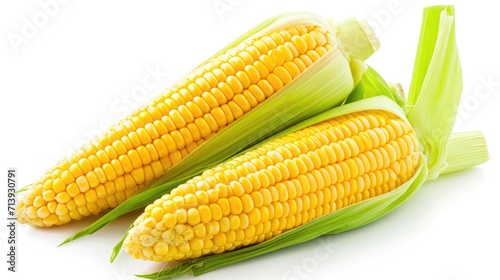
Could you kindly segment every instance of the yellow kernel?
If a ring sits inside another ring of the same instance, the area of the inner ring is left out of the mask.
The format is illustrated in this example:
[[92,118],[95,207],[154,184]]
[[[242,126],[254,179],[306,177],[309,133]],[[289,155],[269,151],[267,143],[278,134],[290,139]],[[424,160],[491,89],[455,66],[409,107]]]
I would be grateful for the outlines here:
[[205,191],[199,190],[195,192],[195,194],[198,204],[201,205],[207,204],[211,201],[210,200],[208,193]]
[[204,245],[203,239],[199,238],[195,238],[191,240],[189,242],[191,250],[196,252],[197,251],[201,251],[203,249]]
[[162,223],[166,226],[165,227],[169,228],[173,228],[177,223],[177,219],[175,215],[170,213],[166,213],[162,219]]
[[33,201],[33,206],[35,206],[36,208],[43,207],[41,206],[45,205],[46,201],[41,196],[37,196]]
[[76,205],[76,206],[80,207],[85,205],[86,204],[86,200],[84,194],[82,193],[78,195],[73,199]]
[[260,223],[261,219],[261,214],[259,208],[253,208],[248,214],[249,221],[250,225],[256,225]]
[[266,66],[262,61],[256,60],[258,61],[254,61],[253,65],[258,72],[260,76],[261,79],[264,79],[269,74],[269,70]]
[[282,203],[276,202],[272,204],[272,205],[274,212],[274,218],[277,219],[281,218],[283,215],[283,207]]
[[241,197],[241,201],[243,206],[243,212],[248,213],[254,208],[254,203],[251,196],[249,194],[245,194]]
[[238,197],[230,197],[229,200],[230,208],[230,212],[233,214],[240,214],[243,210],[243,206],[240,198]]
[[275,91],[277,91],[283,87],[284,85],[283,81],[277,75],[273,73],[272,73],[268,75],[266,79],[271,85]]
[[286,184],[281,183],[277,183],[275,187],[278,192],[278,200],[281,202],[286,202],[288,199],[288,191],[285,185]]
[[[212,203],[211,205],[210,203],[210,208],[212,219],[216,221],[220,220],[222,218],[223,214],[221,207],[216,203]],[[227,200],[226,201],[227,203]]]
[[195,225],[199,223],[200,223],[201,217],[200,219],[200,214],[196,208],[192,208],[188,210],[187,215],[188,216],[187,220],[190,225]]
[[230,228],[230,224],[229,219],[228,217],[224,217],[219,221],[220,231],[221,232],[227,232]]
[[[226,78],[226,83],[230,88],[232,93],[237,94],[243,92],[244,88],[242,84],[238,78],[234,76],[230,76]],[[229,98],[227,99],[232,99],[232,95],[231,98]],[[222,87],[221,90],[223,90]]]
[[47,226],[51,226],[57,223],[58,221],[58,216],[54,214],[50,214],[49,216],[43,219],[43,223]]
[[266,153],[267,156],[271,158],[274,163],[275,164],[281,162],[284,160],[282,155],[277,151],[270,151]]
[[151,211],[151,216],[158,221],[161,221],[165,212],[161,207],[154,207]]
[[59,216],[62,216],[68,214],[68,209],[66,205],[64,204],[58,204],[56,207],[55,214]]
[[90,203],[96,202],[98,198],[97,195],[97,194],[94,189],[91,189],[85,193],[85,197],[87,202]]
[[292,43],[297,49],[300,54],[304,54],[307,51],[308,47],[307,43],[306,42],[303,37],[295,35],[291,37],[291,41]]
[[229,184],[233,192],[233,195],[238,196],[238,197],[243,195],[244,193],[245,195],[245,191],[241,183],[237,181],[233,181]]
[[273,86],[269,81],[265,79],[261,79],[257,84],[257,85],[262,92],[264,93],[266,98],[271,96],[272,95],[276,92]]
[[[277,49],[274,49],[269,51],[268,56],[269,57],[272,59],[274,65],[278,66],[281,65],[285,62],[285,58],[283,53]],[[267,68],[271,71],[271,69]]]
[[101,198],[105,198],[108,194],[108,193],[104,185],[100,184],[102,185],[97,186],[95,189],[96,192],[98,197]]
[[221,232],[221,233],[218,234],[214,236],[214,245],[220,247],[225,245],[227,240],[226,239],[226,234]]
[[268,48],[266,44],[261,40],[256,40],[253,42],[253,46],[261,53],[266,53],[268,50]]
[[63,181],[59,178],[56,178],[53,182],[52,188],[54,192],[58,193],[66,190],[66,186]]
[[238,105],[238,104],[233,101],[231,101],[227,104],[231,112],[234,117],[234,119],[237,119],[243,116],[244,112]]
[[58,193],[55,198],[58,203],[64,203],[68,202],[71,198],[68,194],[69,193],[64,192],[60,192],[62,193]]
[[167,254],[168,250],[168,244],[165,242],[161,240],[154,244],[153,249],[156,255],[163,256]]
[[[43,200],[45,200],[47,202],[54,200],[55,198],[56,193],[52,190],[44,190],[42,194]],[[40,207],[35,205],[34,205],[36,207]],[[35,197],[35,201],[37,200]],[[39,203],[38,201],[37,205]],[[41,197],[36,197],[39,198]]]
[[66,170],[61,173],[61,179],[65,185],[72,183],[74,180],[74,178],[69,171]]
[[206,193],[208,197],[209,202],[211,202],[212,203],[217,201],[219,197],[219,195],[217,191],[212,189],[210,189],[206,191]]
[[48,210],[47,206],[43,206],[39,208],[38,209],[36,212],[38,217],[42,219],[43,219],[49,216],[50,214],[49,210]]
[[175,196],[172,199],[174,203],[175,203],[178,208],[179,208],[183,207],[183,209],[185,205],[185,201],[183,196],[175,194],[176,195],[172,194],[173,195]]
[[[230,212],[231,214],[231,210],[229,200],[225,198],[222,198],[217,202],[219,206],[221,211],[222,211],[222,215],[225,216],[229,215]],[[236,199],[240,200],[239,199],[235,197],[231,197]]]
[[238,71],[243,69],[245,65],[245,61],[241,58],[237,56],[232,56],[229,60],[228,62],[231,64],[234,70],[234,71]]
[[208,113],[203,116],[203,120],[204,119],[211,130],[212,133],[212,131],[214,132],[218,130],[219,128],[218,124],[213,115]]
[[83,172],[80,167],[79,164],[75,163],[73,163],[69,168],[70,173],[71,173],[74,178],[78,178],[79,176],[83,175]]
[[233,100],[244,113],[249,112],[252,107],[248,100],[245,98],[243,94],[236,94],[233,98]]
[[198,209],[200,218],[200,221],[203,223],[205,223],[211,220],[212,218],[212,214],[209,206],[205,205],[200,205]]
[[190,206],[197,206],[197,200],[195,195],[191,193],[189,193],[184,196],[185,205]]
[[90,186],[86,176],[81,176],[77,178],[76,179],[76,184],[77,184],[80,191],[81,192],[85,192],[90,189]]
[[259,191],[255,191],[251,193],[252,199],[255,207],[261,207],[264,203],[263,197],[261,193]]
[[223,184],[218,184],[215,186],[215,190],[217,191],[219,197],[224,198],[228,196],[228,193],[227,186]]
[[30,206],[26,208],[26,212],[27,216],[31,219],[35,219],[37,218],[36,211],[37,210],[34,206]]
[[286,84],[290,82],[293,78],[291,74],[285,68],[281,66],[279,66],[274,69],[273,73],[280,79],[283,84]]
[[261,224],[267,222],[269,219],[270,214],[269,209],[269,208],[264,206],[260,208],[261,220]]
[[91,171],[85,175],[90,186],[92,188],[96,187],[100,183],[98,178],[96,174],[92,171]]
[[145,182],[145,175],[144,168],[136,168],[138,169],[134,169],[130,174],[133,178],[136,184],[140,184]]
[[[268,205],[272,203],[273,199],[273,197],[269,189],[260,189],[259,191],[261,194],[263,198],[264,205]],[[276,189],[274,188],[273,188],[274,190]]]
[[256,84],[261,78],[261,76],[257,68],[253,65],[246,65],[244,69],[244,71],[252,84]]
[[229,218],[230,228],[231,230],[235,230],[239,228],[240,228],[240,219],[238,215],[229,215],[228,220]]
[[168,213],[173,213],[176,209],[177,211],[178,206],[173,201],[169,200],[168,200],[164,202],[163,202],[162,206],[165,212]]

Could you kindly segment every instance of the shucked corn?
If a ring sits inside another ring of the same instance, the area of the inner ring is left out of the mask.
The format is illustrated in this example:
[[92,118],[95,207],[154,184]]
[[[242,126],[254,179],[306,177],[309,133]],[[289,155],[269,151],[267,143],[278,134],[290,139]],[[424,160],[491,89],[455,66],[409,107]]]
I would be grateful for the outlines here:
[[345,115],[317,124],[272,141],[207,171],[179,186],[147,207],[144,212],[135,222],[124,243],[125,250],[136,258],[158,261],[168,261],[195,258],[208,254],[217,254],[244,246],[262,242],[323,215],[355,203],[389,192],[404,183],[412,177],[421,162],[417,137],[409,124],[390,112],[378,110],[359,112]]
[[280,30],[254,38],[248,39],[196,69],[189,75],[146,105],[112,127],[102,136],[92,141],[70,157],[63,160],[36,181],[19,204],[17,214],[19,222],[44,227],[59,225],[115,207],[134,194],[141,188],[162,175],[216,133],[240,118],[293,80],[334,47],[334,36],[322,26],[308,25]]

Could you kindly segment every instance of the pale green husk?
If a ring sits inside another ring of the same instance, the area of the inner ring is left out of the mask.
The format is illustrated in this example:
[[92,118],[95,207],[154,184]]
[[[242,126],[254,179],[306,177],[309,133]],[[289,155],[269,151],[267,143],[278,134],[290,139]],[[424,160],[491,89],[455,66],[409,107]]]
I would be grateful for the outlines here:
[[383,95],[391,99],[395,102],[401,107],[405,107],[405,101],[401,94],[398,90],[396,85],[390,85],[372,68],[369,65],[364,73],[362,78],[353,91],[346,100],[345,104],[350,103],[361,100],[371,97]]
[[462,90],[462,72],[455,37],[455,22],[453,6],[439,6],[424,10],[424,18],[435,19],[431,21],[423,21],[419,45],[407,105],[407,115],[414,128],[418,132],[419,140],[428,157],[429,180],[436,179],[446,166],[447,143],[455,121]]
[[[365,225],[387,214],[408,199],[427,180],[436,178],[441,172],[449,173],[487,161],[487,152],[482,135],[475,133],[456,134],[449,140],[461,92],[461,72],[455,40],[453,6],[436,6],[425,9],[424,13],[421,38],[419,45],[409,98],[406,104],[394,96],[397,92],[390,88],[376,72],[370,68],[365,72],[361,82],[348,100],[348,104],[327,111],[293,126],[270,138],[274,139],[334,117],[352,112],[367,110],[383,110],[392,112],[411,124],[418,136],[421,143],[422,163],[412,178],[394,191],[351,205],[323,216],[262,243],[217,255],[211,255],[184,262],[171,269],[147,275],[137,276],[153,279],[165,279],[191,271],[196,276],[218,268],[286,247],[305,242],[322,235],[338,233]],[[462,154],[459,145],[463,148],[473,147],[473,153]]]
[[[342,104],[358,82],[366,69],[365,62],[342,52],[339,48],[341,44],[350,45],[348,33],[342,32],[343,40],[338,39],[337,44],[308,69],[261,104],[202,144],[194,151],[170,169],[161,177],[145,188],[139,193],[124,202],[88,227],[68,238],[60,245],[93,233],[120,216],[131,211],[144,207],[179,184],[209,168],[220,163],[244,149],[253,145],[290,126],[326,110]],[[313,14],[307,13],[288,13],[270,19],[251,30],[220,51],[214,57],[237,45],[250,37],[258,37],[273,31],[293,27],[314,24],[320,25],[334,34],[333,28],[338,27]],[[365,50],[358,48],[354,54],[359,57],[369,57],[377,48],[370,45]],[[358,37],[366,37],[373,42],[373,39],[366,29],[353,30],[351,36]],[[350,26],[354,23],[349,21]]]
[[440,174],[445,174],[455,172],[462,170],[487,162],[489,158],[489,154],[487,149],[486,140],[482,133],[479,131],[469,131],[465,132],[456,132],[452,133],[448,142],[446,161],[448,164],[446,168]]

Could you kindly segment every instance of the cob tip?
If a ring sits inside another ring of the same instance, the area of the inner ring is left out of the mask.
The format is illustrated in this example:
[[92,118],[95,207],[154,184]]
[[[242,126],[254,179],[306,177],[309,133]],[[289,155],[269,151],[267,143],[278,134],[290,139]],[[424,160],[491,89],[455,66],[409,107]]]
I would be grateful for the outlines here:
[[333,23],[330,21],[333,30],[336,36],[341,42],[339,45],[343,51],[351,57],[359,59],[363,61],[367,59],[372,54],[376,52],[380,48],[381,44],[376,35],[372,27],[365,21],[352,17],[337,23]]
[[374,30],[370,24],[365,20],[360,20],[359,23],[364,33],[367,37],[370,44],[374,50],[375,51],[377,51],[381,46],[381,44]]

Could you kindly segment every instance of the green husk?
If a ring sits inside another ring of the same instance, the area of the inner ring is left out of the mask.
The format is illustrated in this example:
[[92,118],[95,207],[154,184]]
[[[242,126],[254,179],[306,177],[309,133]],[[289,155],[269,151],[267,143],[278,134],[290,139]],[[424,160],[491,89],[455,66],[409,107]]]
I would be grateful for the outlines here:
[[367,69],[363,74],[363,76],[361,80],[350,94],[345,103],[350,103],[361,100],[371,97],[383,95],[391,99],[399,105],[399,106],[404,107],[405,105],[405,101],[398,90],[397,91],[396,85],[390,85],[372,68],[369,65]]
[[[182,182],[227,159],[244,149],[261,141],[290,126],[326,110],[342,104],[358,82],[366,69],[365,63],[355,57],[350,57],[339,49],[344,42],[348,46],[351,42],[338,40],[338,45],[331,49],[308,69],[261,104],[202,144],[197,149],[171,168],[161,177],[89,226],[63,241],[60,245],[70,242],[84,236],[95,232],[113,220],[131,211],[144,207]],[[220,51],[215,56],[237,45],[249,37],[257,37],[272,31],[292,27],[314,24],[320,24],[332,32],[334,27],[340,28],[341,23],[334,25],[310,13],[290,13],[271,18],[248,32]],[[364,36],[373,40],[366,29],[352,31],[351,36],[357,37]],[[377,48],[371,47],[366,49],[364,54],[360,48],[355,52],[356,56],[367,57]],[[345,32],[341,35],[347,40],[349,34]],[[349,20],[350,25],[354,24]]]
[[[339,45],[343,52],[349,56],[363,61],[365,60],[380,47],[380,43],[371,29],[368,24],[363,21],[360,21],[355,18],[350,18],[335,24],[331,22],[331,23],[336,36],[340,41],[345,43]],[[362,34],[365,36],[352,36],[352,34]]]
[[27,185],[19,189],[14,193],[19,194],[31,188],[32,186],[32,184],[28,184],[30,185]]
[[133,224],[129,226],[126,233],[123,237],[114,247],[112,253],[110,257],[110,262],[113,262],[114,260],[118,255],[120,251],[124,241],[127,236],[128,232],[133,226]]
[[398,105],[403,106],[406,104],[406,99],[404,91],[402,85],[398,83],[390,83],[389,81],[388,85],[390,90],[391,90],[392,96],[395,100]]
[[[412,178],[407,182],[393,191],[349,206],[325,215],[262,243],[217,255],[211,255],[184,262],[173,268],[147,275],[136,276],[151,279],[166,279],[191,271],[196,276],[224,266],[310,240],[325,234],[334,234],[362,226],[384,216],[402,204],[427,180],[434,179],[441,173],[453,172],[485,162],[487,158],[487,152],[482,135],[476,132],[454,134],[450,137],[461,91],[461,72],[455,40],[453,6],[436,6],[425,9],[421,37],[417,54],[417,61],[412,79],[412,88],[407,104],[401,104],[401,100],[395,100],[396,91],[390,88],[376,72],[370,68],[365,72],[361,82],[351,95],[345,105],[327,111],[293,126],[270,138],[274,139],[317,123],[344,114],[366,110],[384,110],[394,113],[412,125],[421,142],[422,163]],[[463,154],[461,149],[472,147],[470,154]]]
[[455,22],[453,6],[435,6],[424,10],[424,18],[408,100],[408,118],[417,132],[421,144],[428,158],[429,180],[436,179],[446,166],[447,143],[455,121],[462,90],[462,72],[455,37]]
[[445,174],[455,172],[462,170],[487,162],[489,158],[489,153],[487,149],[486,140],[482,133],[479,131],[469,131],[465,132],[456,132],[452,133],[448,142],[446,162],[448,163],[447,167],[440,174]]

